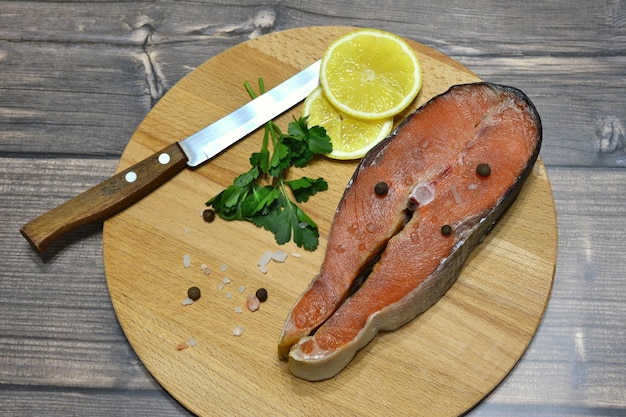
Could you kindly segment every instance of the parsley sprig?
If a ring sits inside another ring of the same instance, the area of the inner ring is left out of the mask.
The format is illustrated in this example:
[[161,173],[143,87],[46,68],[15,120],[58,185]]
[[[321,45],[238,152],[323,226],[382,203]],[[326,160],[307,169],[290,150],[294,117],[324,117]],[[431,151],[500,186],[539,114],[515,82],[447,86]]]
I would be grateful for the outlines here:
[[[329,184],[322,178],[313,179],[304,176],[298,179],[286,179],[290,167],[304,168],[317,154],[326,154],[332,152],[332,144],[324,128],[319,126],[307,127],[307,117],[294,118],[289,124],[287,134],[283,133],[274,121],[269,121],[265,125],[261,150],[252,154],[249,159],[251,167],[248,171],[236,177],[230,186],[206,202],[206,206],[212,206],[220,217],[227,220],[242,220],[249,221],[274,233],[277,244],[284,244],[293,239],[297,246],[311,251],[317,249],[319,242],[319,232],[316,224],[296,203],[306,202],[312,196],[321,191],[327,190]],[[257,95],[247,81],[243,84],[253,100]],[[258,80],[260,95],[265,92],[263,78]],[[291,193],[296,202],[290,200]]]

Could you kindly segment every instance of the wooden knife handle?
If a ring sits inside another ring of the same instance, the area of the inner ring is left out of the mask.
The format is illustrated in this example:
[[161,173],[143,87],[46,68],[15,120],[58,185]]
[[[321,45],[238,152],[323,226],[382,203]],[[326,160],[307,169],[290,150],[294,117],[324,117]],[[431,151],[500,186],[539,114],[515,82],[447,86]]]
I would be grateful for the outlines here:
[[43,251],[56,239],[65,233],[77,227],[93,221],[107,218],[117,213],[131,205],[165,182],[183,169],[188,161],[178,143],[173,143],[162,150],[132,166],[55,208],[34,219],[22,227],[20,231],[37,251]]

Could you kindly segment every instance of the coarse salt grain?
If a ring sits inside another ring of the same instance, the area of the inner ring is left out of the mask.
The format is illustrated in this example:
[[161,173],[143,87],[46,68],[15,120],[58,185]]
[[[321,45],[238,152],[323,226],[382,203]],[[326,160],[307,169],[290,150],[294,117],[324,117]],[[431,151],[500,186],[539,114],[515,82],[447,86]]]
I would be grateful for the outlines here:
[[193,300],[191,298],[187,297],[188,298],[183,299],[181,303],[184,307],[185,306],[193,304]]
[[242,285],[238,287],[238,291],[240,294],[244,292],[245,291],[245,287]]
[[242,307],[238,306],[236,307],[235,307],[234,311],[236,312],[234,313],[241,314],[243,311]]
[[218,287],[218,288],[220,291],[223,290],[224,286],[225,288],[225,285],[223,282],[219,284]]
[[231,279],[227,277],[223,277],[222,282],[225,284],[229,284],[231,281]]
[[277,262],[281,263],[285,261],[287,257],[287,253],[283,251],[279,250],[278,250],[272,253],[272,259]]
[[294,253],[291,253],[291,256],[296,258],[300,258],[301,256],[301,254],[296,252],[292,252]]
[[225,264],[223,264],[220,266],[220,270],[221,272],[225,272],[228,268],[227,264],[223,263]]
[[258,261],[257,264],[259,267],[267,265],[272,258],[273,254],[273,252],[268,250],[266,251],[265,251]]
[[189,254],[185,254],[183,257],[183,265],[185,268],[189,268],[191,265],[191,259]]
[[188,343],[189,346],[192,347],[196,346],[196,342],[194,337],[190,337],[187,343]]
[[229,299],[233,298],[232,297],[232,293],[228,292],[226,294],[226,298]]
[[240,326],[236,326],[233,330],[232,334],[237,337],[241,336],[244,332],[245,331],[244,327]]
[[421,182],[415,186],[415,187],[412,191],[409,198],[415,202],[419,205],[425,205],[430,203],[434,199],[435,195],[435,190],[431,184],[425,182]]
[[203,264],[200,265],[200,269],[203,271],[205,271],[208,267],[207,265],[203,263]]

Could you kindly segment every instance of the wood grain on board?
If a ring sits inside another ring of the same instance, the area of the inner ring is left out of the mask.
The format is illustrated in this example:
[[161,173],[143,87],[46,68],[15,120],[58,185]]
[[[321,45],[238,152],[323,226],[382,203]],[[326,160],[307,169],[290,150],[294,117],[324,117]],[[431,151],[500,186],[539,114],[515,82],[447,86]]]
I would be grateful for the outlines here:
[[[454,416],[469,410],[495,387],[519,360],[539,325],[550,294],[556,260],[557,229],[553,197],[543,163],[539,160],[515,204],[469,259],[457,283],[435,306],[396,332],[379,334],[336,378],[316,383],[295,379],[276,355],[276,342],[289,308],[319,270],[334,210],[357,163],[319,159],[302,171],[305,175],[326,177],[330,189],[313,197],[304,207],[320,227],[320,249],[309,253],[290,244],[279,248],[270,233],[244,222],[204,222],[200,214],[206,200],[226,187],[236,175],[246,170],[249,155],[260,148],[262,133],[257,132],[197,169],[186,170],[135,205],[104,223],[104,259],[107,283],[118,319],[135,352],[153,375],[180,402],[198,415],[223,415],[236,410],[241,414],[280,415],[348,415],[381,415],[393,408],[395,415]],[[212,58],[184,78],[162,98],[141,123],[124,152],[119,170],[189,135],[249,101],[242,81],[262,77],[270,88],[321,57],[328,43],[351,27],[309,27],[274,33],[242,43]],[[476,81],[480,78],[453,60],[417,42],[409,41],[419,54],[424,74],[423,88],[410,111],[454,84]],[[291,254],[283,264],[270,263],[267,274],[259,273],[256,263],[265,250],[279,249]],[[260,287],[266,287],[270,298],[253,314],[245,309],[245,297]],[[190,307],[180,305],[191,285],[200,287],[204,296]],[[298,106],[276,120],[282,127],[301,111]],[[193,337],[197,346],[178,351],[176,345]],[[246,329],[239,338],[231,334],[236,325]],[[190,254],[191,268],[183,267],[183,255]],[[212,272],[206,275],[200,265],[206,265]],[[224,276],[231,281],[220,289]],[[298,45],[299,53],[293,54],[293,45]]]

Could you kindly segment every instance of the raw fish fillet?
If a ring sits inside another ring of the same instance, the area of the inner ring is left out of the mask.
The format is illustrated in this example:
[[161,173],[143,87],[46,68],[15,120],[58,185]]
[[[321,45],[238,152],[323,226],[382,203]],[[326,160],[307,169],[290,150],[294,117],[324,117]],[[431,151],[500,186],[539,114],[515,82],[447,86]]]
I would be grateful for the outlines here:
[[[542,138],[541,120],[534,106],[525,94],[515,88],[488,83],[475,83],[454,86],[415,111],[386,139],[368,153],[358,166],[341,199],[330,232],[325,257],[319,273],[296,302],[286,320],[278,345],[278,356],[289,361],[289,368],[294,375],[309,380],[332,378],[348,365],[358,350],[371,341],[379,331],[392,331],[412,320],[438,301],[455,282],[466,259],[505,210],[516,198],[538,155]],[[376,184],[385,183],[389,190],[385,193],[375,193]]]

